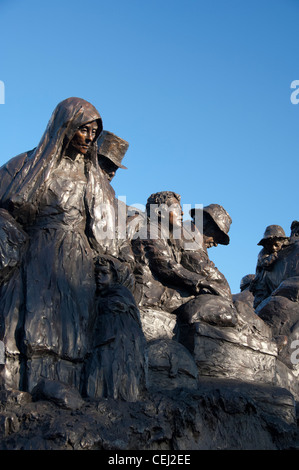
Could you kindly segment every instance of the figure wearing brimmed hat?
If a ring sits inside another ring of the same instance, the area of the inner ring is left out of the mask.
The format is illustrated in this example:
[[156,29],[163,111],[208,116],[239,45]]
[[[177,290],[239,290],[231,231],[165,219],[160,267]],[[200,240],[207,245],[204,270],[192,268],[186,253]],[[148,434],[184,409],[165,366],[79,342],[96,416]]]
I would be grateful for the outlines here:
[[[177,313],[185,320],[185,313],[188,309],[187,317],[191,320],[193,314],[200,315],[207,323],[211,322],[223,326],[235,326],[235,313],[231,308],[232,300],[229,285],[224,277],[209,259],[207,251],[200,248],[195,250],[185,249],[184,238],[184,227],[182,223],[182,208],[180,202],[181,196],[171,191],[163,191],[152,195],[148,198],[146,207],[148,218],[148,237],[142,240],[136,239],[133,242],[136,259],[143,273],[139,280],[142,284],[143,296],[141,303],[149,300],[149,304],[153,305],[153,300],[157,299],[155,305],[173,313]],[[174,226],[182,228],[182,238],[174,238]],[[213,296],[212,302],[216,302],[216,308],[207,308],[201,303],[210,301]],[[152,214],[156,210],[162,217],[152,220]],[[166,225],[164,219],[163,210],[167,214],[166,205],[170,211],[166,217]],[[157,224],[157,231],[151,230]],[[169,225],[168,235],[165,228]],[[155,232],[158,237],[152,237]],[[199,297],[206,297],[200,300]]]
[[[119,168],[126,169],[128,168],[121,163],[129,147],[129,143],[111,132],[103,130],[97,141],[97,154],[99,166],[103,171],[108,181],[109,189],[113,191],[115,197],[115,194],[110,184],[116,173]],[[130,239],[129,241],[130,236],[127,232],[127,239],[118,238],[117,233],[114,242],[117,238],[117,247],[119,256],[129,262],[133,261],[133,256],[131,253]],[[128,212],[128,208],[124,202],[114,197],[114,213],[115,231],[117,231],[119,218],[120,213],[127,213],[127,224],[130,219]]]
[[285,233],[284,229],[278,225],[271,225],[266,228],[263,237],[258,243],[257,245],[263,247],[258,257],[257,267],[264,268],[268,267],[277,259],[278,253],[282,248],[282,247],[288,243],[288,238]]
[[126,169],[128,168],[121,163],[123,158],[129,147],[129,143],[112,133],[104,130],[101,134],[97,142],[98,148],[98,161],[100,166],[105,173],[109,181],[113,179],[116,173],[119,168]]
[[[205,247],[209,248],[213,246],[217,246],[219,244],[228,245],[230,240],[228,234],[232,220],[228,213],[221,205],[217,204],[211,204],[209,205],[202,208],[204,209],[191,209],[189,213],[194,220],[196,226],[196,219],[197,211],[202,211],[203,223],[203,238]],[[201,220],[200,218],[197,220]],[[201,215],[200,213],[197,214]]]
[[255,298],[254,301],[254,309],[260,304],[260,302],[269,296],[275,288],[270,281],[270,277],[266,274],[273,269],[273,264],[278,260],[278,255],[282,248],[289,244],[289,239],[286,235],[284,229],[278,225],[268,225],[266,228],[262,239],[256,244],[263,247],[258,256],[255,278],[251,285],[250,289],[253,293]]
[[[227,211],[220,204],[211,204],[200,208],[194,208],[189,211],[189,213],[193,220],[191,226],[193,232],[199,231],[202,236],[201,250],[189,251],[185,253],[185,258],[184,262],[191,266],[196,271],[199,269],[205,273],[207,279],[217,281],[217,293],[231,301],[231,292],[229,284],[224,275],[220,272],[209,258],[207,250],[210,248],[219,244],[228,245],[230,240],[228,234],[232,220]],[[203,263],[204,258],[205,262]]]
[[277,252],[288,238],[285,233],[283,228],[281,226],[277,225],[270,225],[266,227],[263,237],[258,243],[258,245],[263,246],[269,253],[272,252]]

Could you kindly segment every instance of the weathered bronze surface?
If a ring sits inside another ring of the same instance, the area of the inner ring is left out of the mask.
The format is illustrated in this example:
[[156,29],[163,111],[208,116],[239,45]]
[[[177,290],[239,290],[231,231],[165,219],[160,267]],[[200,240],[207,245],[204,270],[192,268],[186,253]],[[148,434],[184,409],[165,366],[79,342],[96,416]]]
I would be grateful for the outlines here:
[[232,221],[227,211],[217,203],[190,210],[191,220],[183,220],[180,194],[172,191],[162,191],[149,195],[144,212],[130,208],[117,199],[111,183],[118,168],[126,169],[122,162],[129,146],[128,142],[103,128],[102,118],[93,105],[80,98],[69,98],[58,104],[37,147],[11,159],[0,170],[0,385],[1,406],[0,419],[3,424],[0,449],[169,449],[274,449],[299,448],[295,405],[299,398],[298,369],[295,347],[299,341],[299,257],[298,221],[292,221],[290,237],[277,225],[269,226],[258,244],[262,246],[255,273],[242,277],[239,293],[232,295],[228,281],[209,258],[209,248],[230,243],[229,231]]

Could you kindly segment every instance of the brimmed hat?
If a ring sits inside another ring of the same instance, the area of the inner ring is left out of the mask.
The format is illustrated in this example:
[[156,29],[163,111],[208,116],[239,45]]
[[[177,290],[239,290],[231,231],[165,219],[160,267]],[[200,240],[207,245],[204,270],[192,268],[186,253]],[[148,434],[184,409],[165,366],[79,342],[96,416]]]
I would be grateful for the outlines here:
[[98,155],[101,155],[107,158],[111,161],[118,167],[123,169],[127,169],[127,167],[121,164],[121,162],[129,146],[129,143],[112,133],[104,130],[101,134],[97,142],[98,148]]
[[[232,220],[228,213],[221,205],[217,204],[210,204],[210,205],[203,207],[203,217],[206,218],[212,219],[220,231],[222,236],[218,243],[228,245],[230,240],[228,234]],[[189,211],[190,217],[194,217],[196,211],[201,211],[201,209],[196,209],[194,208]]]
[[263,246],[265,241],[273,239],[285,239],[287,238],[283,228],[281,226],[277,225],[271,225],[266,227],[263,237],[259,242],[257,245],[259,245]]

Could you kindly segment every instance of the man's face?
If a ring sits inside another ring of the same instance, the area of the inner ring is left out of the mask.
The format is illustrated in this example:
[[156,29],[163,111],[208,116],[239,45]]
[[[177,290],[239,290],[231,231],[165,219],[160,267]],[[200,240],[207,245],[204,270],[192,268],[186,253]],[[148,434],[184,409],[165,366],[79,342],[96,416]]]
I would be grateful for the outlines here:
[[204,220],[203,223],[203,238],[206,248],[210,248],[214,246],[218,246],[219,241],[221,238],[221,234],[218,228],[214,222],[209,220],[208,222]]
[[169,213],[169,225],[173,227],[178,226],[178,227],[182,225],[183,212],[180,203],[175,199],[173,199],[168,202],[168,206],[171,206],[171,210],[172,209]]
[[84,155],[86,154],[95,138],[97,133],[98,125],[96,121],[94,121],[84,125],[78,129],[73,138],[70,145],[74,148],[80,153]]
[[279,251],[282,248],[283,242],[282,240],[274,239],[264,242],[264,248],[270,253],[275,253]]
[[101,155],[99,158],[99,162],[100,166],[105,173],[108,179],[108,181],[111,181],[114,177],[118,168],[118,166],[116,165],[106,157]]

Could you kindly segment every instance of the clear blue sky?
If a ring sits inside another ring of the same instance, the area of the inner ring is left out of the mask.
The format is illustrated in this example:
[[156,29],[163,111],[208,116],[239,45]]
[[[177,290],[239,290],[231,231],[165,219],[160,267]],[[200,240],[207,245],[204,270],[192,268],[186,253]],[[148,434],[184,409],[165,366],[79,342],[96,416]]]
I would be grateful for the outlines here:
[[81,97],[91,102],[101,113],[105,128],[129,141],[130,146],[123,162],[129,170],[119,170],[113,182],[117,196],[126,196],[128,204],[144,204],[151,193],[163,190],[172,190],[182,195],[182,204],[204,204],[217,203],[223,205],[233,219],[230,234],[230,245],[209,249],[210,257],[227,278],[234,293],[239,291],[240,280],[243,275],[254,272],[259,248],[257,244],[268,224],[280,224],[289,235],[291,222],[299,217],[298,190],[299,106],[291,103],[291,82],[299,79],[299,0],[84,0],[53,0],[46,2],[35,0],[0,0],[0,79],[5,85],[5,104],[0,105],[1,132],[0,147],[0,165],[12,157],[37,145],[53,110],[60,101],[71,96]]

